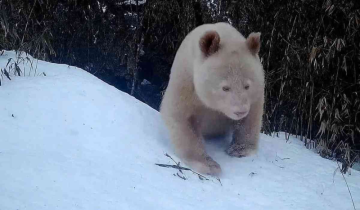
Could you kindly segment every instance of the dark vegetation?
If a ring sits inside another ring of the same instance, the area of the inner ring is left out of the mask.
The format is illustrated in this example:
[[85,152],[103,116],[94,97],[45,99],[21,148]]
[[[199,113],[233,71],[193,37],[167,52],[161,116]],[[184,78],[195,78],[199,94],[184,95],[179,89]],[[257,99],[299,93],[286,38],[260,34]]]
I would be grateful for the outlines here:
[[[177,49],[183,38],[195,27],[201,24],[223,21],[229,22],[246,36],[253,31],[261,31],[262,44],[260,54],[266,75],[266,102],[263,127],[263,132],[270,135],[282,131],[300,136],[306,146],[310,148],[316,148],[323,157],[340,159],[346,165],[350,165],[358,157],[360,145],[360,0],[297,0],[293,1],[275,0],[148,0],[144,3],[140,0],[0,0],[0,49],[24,51],[35,57],[52,62],[69,64],[82,68],[121,90],[133,95],[156,109],[159,108],[162,92],[166,88],[170,68]],[[2,69],[0,81],[11,77],[6,69]]]

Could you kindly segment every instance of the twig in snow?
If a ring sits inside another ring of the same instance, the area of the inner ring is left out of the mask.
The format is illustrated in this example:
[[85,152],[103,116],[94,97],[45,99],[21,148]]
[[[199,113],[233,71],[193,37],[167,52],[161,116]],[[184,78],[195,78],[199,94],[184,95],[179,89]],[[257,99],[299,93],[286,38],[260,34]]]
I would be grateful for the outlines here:
[[197,174],[200,180],[205,180],[203,179],[208,180],[210,180],[208,178],[198,173],[193,171],[190,169],[194,174]]
[[[176,165],[182,168],[184,168],[184,170],[189,170],[195,174],[197,174],[200,180],[206,179],[204,180],[209,180],[209,179],[202,175],[196,172],[195,172],[192,170],[188,168],[185,168],[180,166],[180,162],[176,162],[170,155],[166,153],[165,156],[169,157]],[[182,173],[181,169],[179,167],[180,172]]]
[[[156,164],[158,163],[154,164],[157,165],[161,167],[172,168],[178,169],[180,172],[181,173],[183,174],[182,170],[185,170],[190,171],[195,174],[199,176],[197,177],[201,180],[209,180],[208,178],[203,175],[200,174],[192,170],[192,169],[180,166],[180,162],[176,162],[169,154],[165,153],[165,156],[171,159],[176,165],[162,164]],[[185,180],[187,179],[185,177],[180,175],[177,173],[176,175],[181,178]],[[217,177],[216,178],[222,186],[221,180]]]
[[161,167],[172,168],[174,168],[180,170],[191,170],[191,169],[183,167],[176,165],[161,164],[156,164],[158,163],[154,164],[157,165]]
[[169,154],[165,153],[165,156],[169,157],[176,165],[180,165],[180,162],[176,162]]
[[209,180],[208,178],[192,170],[192,169],[180,166],[180,162],[176,162],[170,155],[166,153],[165,156],[171,159],[176,165],[160,164],[155,164],[162,167],[174,168],[177,169],[182,173],[184,173],[180,170],[186,170],[190,171],[195,174],[198,175],[199,179],[202,180]]
[[[347,182],[345,177],[342,171],[341,172],[342,176],[345,182],[350,195],[354,209],[355,210],[356,210],[356,209],[353,199],[352,195]],[[336,162],[338,166],[339,169],[340,167],[340,166],[337,160]]]
[[6,77],[10,80],[11,80],[9,73],[5,68],[3,72]]
[[277,157],[282,160],[291,159],[289,158],[281,158],[281,157],[277,155],[277,154],[276,152],[276,157]]
[[286,168],[284,166],[280,166],[276,164],[272,161],[273,164],[278,167],[284,169],[282,168]]
[[216,178],[219,182],[221,185],[222,187],[222,183],[220,179],[218,178]]
[[248,175],[252,177],[253,176],[257,174],[255,172],[251,172],[251,173]]
[[[160,167],[173,168],[178,169],[181,174],[183,174],[182,170],[191,170],[189,169],[184,167],[178,166],[180,165],[176,165],[160,164],[154,164],[160,166]],[[176,175],[180,178],[184,180],[186,180],[185,176],[182,176],[178,174],[180,173],[176,173]],[[175,174],[173,175],[175,176]]]
[[[176,162],[169,154],[165,153],[165,156],[169,157],[176,165],[180,166],[180,162]],[[183,174],[182,170],[180,168],[179,171]]]
[[179,173],[176,173],[176,175],[180,178],[184,180],[185,180],[187,179],[183,176],[179,175]]
[[197,175],[198,175],[199,179],[202,180],[209,180],[209,179],[202,175],[194,171],[189,168],[184,167],[177,165],[161,164],[156,163],[155,165],[157,165],[161,167],[172,168],[174,168],[180,170],[187,170],[192,172]]

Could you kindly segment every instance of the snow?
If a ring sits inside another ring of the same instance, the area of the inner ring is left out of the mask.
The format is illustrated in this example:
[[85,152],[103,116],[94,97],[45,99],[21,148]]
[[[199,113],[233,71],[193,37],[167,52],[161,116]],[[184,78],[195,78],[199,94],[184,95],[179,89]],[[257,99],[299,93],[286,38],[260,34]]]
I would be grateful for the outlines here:
[[[172,150],[167,134],[158,112],[127,94],[107,84],[81,69],[75,67],[38,61],[31,58],[35,69],[31,70],[27,59],[18,66],[30,76],[13,76],[11,81],[4,77],[0,89],[0,210],[25,209],[29,210],[84,209],[104,210],[119,209],[272,209],[280,210],[285,209],[299,210],[314,209],[353,209],[352,202],[345,182],[335,162],[322,158],[312,151],[306,149],[300,141],[292,136],[287,142],[282,132],[279,138],[261,135],[260,149],[256,155],[239,159],[227,156],[223,151],[226,145],[214,142],[207,143],[207,147],[210,154],[222,167],[221,183],[215,178],[207,176],[208,180],[200,180],[197,175],[189,171],[183,171],[183,175],[175,169],[159,167],[154,163],[173,164],[172,160],[165,155],[166,153],[178,161]],[[360,209],[360,172],[353,170],[351,174],[345,174],[356,207]],[[5,68],[9,58],[15,58],[14,51],[7,51],[0,58],[0,68]],[[185,176],[186,180],[179,178],[176,174]]]

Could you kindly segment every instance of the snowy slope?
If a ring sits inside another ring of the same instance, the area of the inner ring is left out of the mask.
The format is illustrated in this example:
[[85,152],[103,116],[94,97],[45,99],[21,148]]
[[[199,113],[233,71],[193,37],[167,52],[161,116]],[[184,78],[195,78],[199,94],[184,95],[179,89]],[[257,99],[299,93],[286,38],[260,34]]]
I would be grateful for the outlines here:
[[[0,210],[39,210],[46,209],[53,210],[92,209],[96,210],[143,209],[274,209],[278,210],[287,209],[295,210],[318,209],[324,210],[331,209],[353,209],[349,193],[343,178],[339,171],[333,175],[337,167],[336,162],[329,161],[304,148],[301,142],[292,137],[287,143],[283,137],[277,139],[262,134],[259,153],[253,156],[239,159],[227,156],[223,151],[226,145],[207,144],[210,153],[220,164],[224,172],[220,181],[211,177],[207,180],[200,180],[198,176],[189,171],[183,171],[186,180],[178,178],[176,169],[159,167],[154,163],[173,164],[172,160],[163,154],[168,153],[176,160],[158,112],[82,70],[77,68],[34,60],[34,67],[37,62],[37,76],[13,77],[11,82],[4,78],[0,91]],[[360,209],[360,173],[352,169],[352,175],[345,175],[356,206]],[[4,68],[10,57],[15,57],[15,53],[7,51],[0,58],[0,68]],[[20,64],[20,69],[30,72],[29,64]]]

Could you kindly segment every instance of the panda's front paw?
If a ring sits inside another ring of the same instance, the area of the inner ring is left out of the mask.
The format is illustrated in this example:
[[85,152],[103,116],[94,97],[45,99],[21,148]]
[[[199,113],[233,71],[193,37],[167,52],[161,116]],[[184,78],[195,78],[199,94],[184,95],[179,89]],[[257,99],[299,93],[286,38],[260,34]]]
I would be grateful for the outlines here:
[[255,149],[249,145],[241,143],[237,144],[236,143],[231,145],[226,150],[226,152],[229,156],[241,158],[239,157],[245,157],[251,155],[254,151]]

